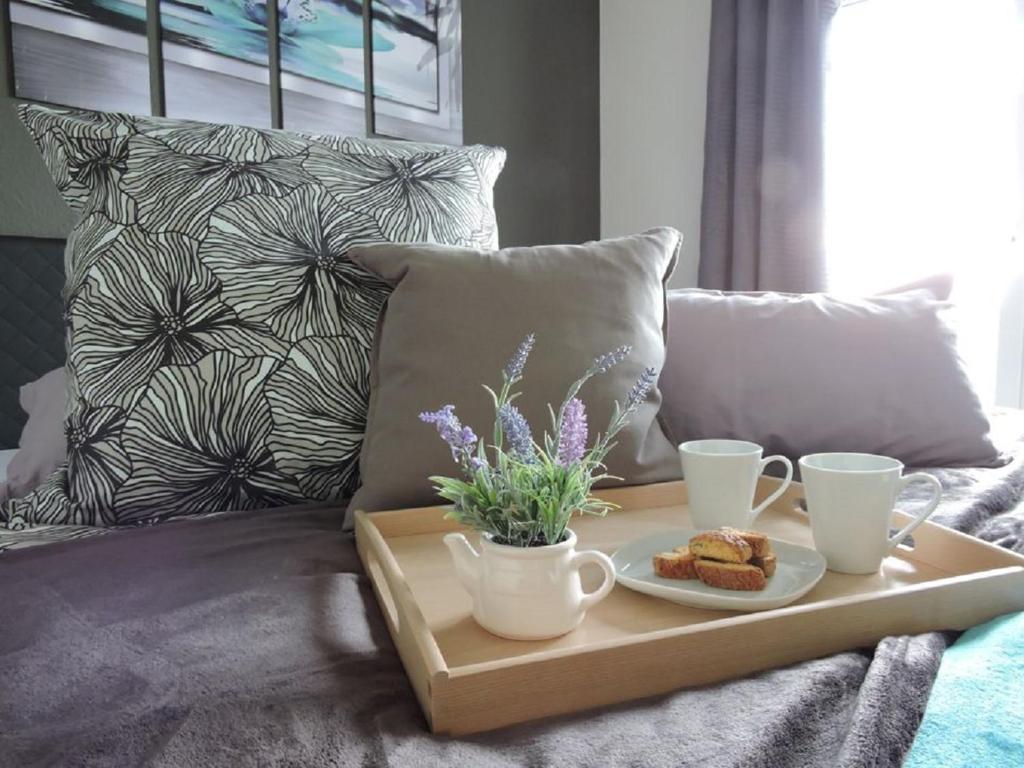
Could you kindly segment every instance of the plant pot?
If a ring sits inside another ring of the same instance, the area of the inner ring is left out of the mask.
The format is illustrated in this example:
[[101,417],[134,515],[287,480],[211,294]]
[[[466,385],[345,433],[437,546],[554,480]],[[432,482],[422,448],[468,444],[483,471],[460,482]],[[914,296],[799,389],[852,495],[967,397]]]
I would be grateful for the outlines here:
[[[486,630],[501,637],[519,640],[536,640],[553,638],[566,634],[579,625],[588,609],[607,596],[615,584],[615,569],[609,557],[595,550],[576,552],[576,535],[568,530],[566,539],[558,544],[531,548],[515,547],[494,543],[488,534],[482,534],[478,553],[461,532],[448,534],[443,538],[452,555],[460,582],[473,598],[473,618]],[[578,569],[590,562],[603,568],[605,578],[600,588],[588,594],[583,592]]]

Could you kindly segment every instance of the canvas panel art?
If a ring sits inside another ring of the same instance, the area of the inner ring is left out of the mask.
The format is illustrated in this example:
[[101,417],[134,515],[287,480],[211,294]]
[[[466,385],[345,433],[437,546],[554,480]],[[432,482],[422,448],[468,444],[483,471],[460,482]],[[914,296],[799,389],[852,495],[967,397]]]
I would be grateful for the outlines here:
[[160,0],[160,16],[167,116],[211,122],[222,122],[269,128],[271,123],[268,39],[266,21],[266,3],[251,0]]
[[[373,0],[371,29],[374,125],[376,134],[401,138],[461,144],[461,16],[459,2],[440,0]],[[366,63],[363,42],[363,4],[357,0],[279,0],[285,126],[301,130],[318,130],[323,133],[354,132],[346,129],[356,120],[365,122]]]
[[340,133],[361,135],[365,130],[365,64],[363,40],[363,3],[359,0],[279,0],[282,99],[285,128],[325,134]]
[[[147,7],[146,0],[11,0],[16,95],[26,99],[100,110],[151,114],[150,69],[162,65],[164,115],[262,127],[272,126],[274,84],[280,82],[281,127],[318,134],[366,135],[369,125],[373,135],[457,144],[462,143],[461,76],[461,13],[459,0],[374,0],[368,10],[361,0],[277,0],[280,70],[271,67],[268,8],[265,0],[160,0],[158,61],[151,61],[147,38]],[[372,116],[367,121],[366,106],[371,104]],[[372,79],[372,93],[367,94],[368,77]],[[363,17],[370,12],[369,27]]]
[[403,136],[412,132],[421,140],[461,143],[461,14],[458,4],[423,0],[375,0],[372,24],[373,33],[374,111],[374,130],[385,135]]
[[146,114],[150,112],[149,76],[145,0],[11,0],[11,36],[15,77],[15,95],[21,98],[100,110]]

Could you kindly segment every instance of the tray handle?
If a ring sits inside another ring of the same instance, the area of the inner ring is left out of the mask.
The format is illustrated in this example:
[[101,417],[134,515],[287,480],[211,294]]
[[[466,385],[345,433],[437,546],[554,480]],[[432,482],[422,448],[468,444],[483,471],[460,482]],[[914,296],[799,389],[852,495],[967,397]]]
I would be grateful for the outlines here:
[[372,579],[373,583],[377,585],[379,598],[385,619],[393,636],[397,637],[401,630],[401,619],[393,596],[389,579],[382,566],[379,559],[374,551],[368,550],[366,554],[366,561],[365,566]]
[[447,674],[448,668],[407,582],[385,539],[366,513],[356,512],[356,531],[358,548],[362,556],[364,565],[376,589],[388,626],[396,645],[403,657],[415,647],[426,668],[427,677],[431,678],[439,673]]

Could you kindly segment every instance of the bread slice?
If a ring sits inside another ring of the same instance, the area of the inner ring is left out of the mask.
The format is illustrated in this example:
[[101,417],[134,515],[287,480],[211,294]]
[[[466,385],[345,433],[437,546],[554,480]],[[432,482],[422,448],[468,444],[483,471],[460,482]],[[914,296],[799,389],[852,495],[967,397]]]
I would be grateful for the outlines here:
[[695,557],[734,563],[747,563],[753,555],[752,547],[738,534],[723,530],[710,530],[692,537],[689,542],[689,550]]
[[687,580],[696,579],[697,575],[694,567],[695,557],[684,547],[679,547],[675,551],[656,554],[653,558],[653,565],[655,574],[664,578]]
[[751,559],[750,564],[759,567],[764,573],[767,578],[771,578],[775,574],[777,563],[777,557],[770,553],[760,557],[756,556]]
[[771,542],[767,535],[758,531],[736,529],[724,526],[721,530],[737,535],[744,539],[750,546],[752,550],[752,557],[757,558],[772,554]]
[[767,582],[765,574],[759,567],[745,563],[725,562],[703,559],[697,559],[694,564],[698,578],[705,584],[709,586],[723,589],[739,591],[759,591],[764,589]]

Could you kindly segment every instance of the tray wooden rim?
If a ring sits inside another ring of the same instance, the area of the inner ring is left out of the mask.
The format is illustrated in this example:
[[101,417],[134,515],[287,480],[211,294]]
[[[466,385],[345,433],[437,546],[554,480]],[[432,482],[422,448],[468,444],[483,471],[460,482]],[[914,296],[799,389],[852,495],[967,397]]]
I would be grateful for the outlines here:
[[[725,616],[693,624],[640,632],[628,636],[591,642],[584,647],[546,648],[504,658],[449,667],[388,542],[389,537],[441,533],[461,528],[443,517],[448,507],[433,506],[371,513],[355,512],[356,545],[403,663],[432,731],[459,733],[474,732],[572,709],[562,708],[545,713],[542,707],[500,716],[472,718],[469,706],[459,706],[459,685],[470,688],[477,699],[486,694],[481,687],[483,680],[500,680],[502,685],[515,684],[509,677],[528,665],[547,668],[574,660],[578,668],[589,659],[637,655],[645,649],[672,649],[691,645],[710,632],[725,637],[741,632],[747,625],[802,623],[815,614],[827,613],[839,616],[864,616],[873,603],[905,606],[917,596],[932,599],[948,591],[964,596],[972,595],[976,605],[971,615],[986,615],[1003,603],[1024,610],[1024,556],[928,521],[914,532],[918,541],[940,537],[944,546],[966,560],[958,574],[929,561],[922,560],[948,576],[913,584],[891,587],[760,612]],[[613,514],[628,514],[630,510],[677,506],[685,502],[685,482],[673,482],[604,490],[600,496],[623,507]],[[792,505],[802,494],[802,485],[794,483],[775,505]],[[575,710],[639,697],[629,692],[620,698],[595,697]],[[779,648],[773,657],[796,661],[825,653],[794,656]],[[758,494],[766,494],[778,486],[777,480],[763,477]],[[640,695],[660,693],[683,686],[661,683]],[[768,667],[738,665],[740,675]],[[836,640],[822,641],[821,648],[836,648]],[[731,674],[692,683],[699,684],[738,675]],[[909,518],[897,512],[896,523]],[[1021,599],[1015,599],[1012,592],[1015,585]]]

